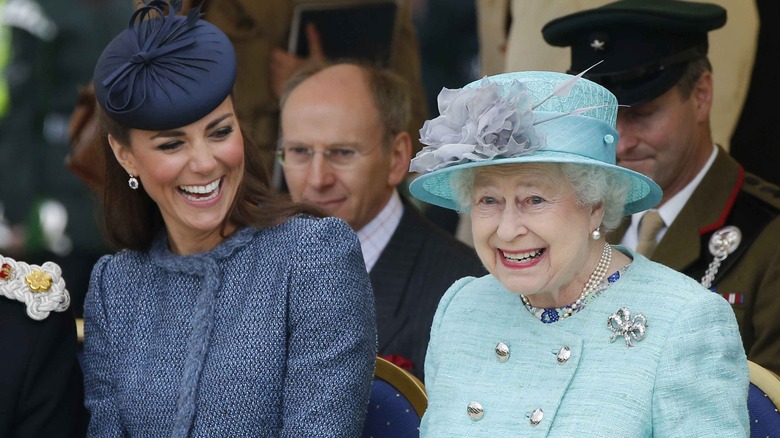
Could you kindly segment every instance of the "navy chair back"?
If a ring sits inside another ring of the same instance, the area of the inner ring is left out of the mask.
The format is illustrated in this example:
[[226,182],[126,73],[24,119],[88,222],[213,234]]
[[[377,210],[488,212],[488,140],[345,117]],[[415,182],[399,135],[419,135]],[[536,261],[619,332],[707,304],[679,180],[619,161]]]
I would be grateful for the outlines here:
[[381,357],[377,357],[376,367],[363,434],[363,438],[402,438],[419,437],[420,420],[427,407],[427,396],[422,383],[413,375]]
[[751,438],[780,438],[780,414],[777,409],[780,405],[780,378],[770,371],[751,361],[748,361],[750,376],[750,385],[748,397],[748,407],[750,419]]

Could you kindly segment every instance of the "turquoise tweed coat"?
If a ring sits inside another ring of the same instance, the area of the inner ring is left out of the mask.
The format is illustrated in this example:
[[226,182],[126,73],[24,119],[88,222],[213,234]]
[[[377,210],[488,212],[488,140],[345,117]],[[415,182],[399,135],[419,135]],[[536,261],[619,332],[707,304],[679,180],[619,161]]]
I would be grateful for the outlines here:
[[[527,311],[519,297],[507,291],[493,276],[464,278],[452,286],[440,302],[433,324],[426,360],[426,386],[430,400],[422,423],[421,436],[430,437],[673,437],[746,437],[749,432],[747,404],[748,369],[734,314],[725,299],[701,287],[696,281],[625,249],[618,248],[634,259],[620,278],[571,318],[545,325]],[[610,342],[613,332],[608,326],[608,317],[623,307],[630,309],[632,321],[638,312],[646,315],[646,337],[629,348],[622,335]],[[501,362],[495,351],[500,342],[509,347],[509,359]],[[467,408],[471,402],[481,403],[482,415],[469,415]],[[564,362],[557,360],[562,347],[568,347],[572,355]],[[530,416],[537,408],[534,418],[542,421],[532,426]]]
[[335,218],[315,219],[299,217],[268,229],[243,228],[206,253],[181,257],[168,252],[165,236],[155,241],[149,252],[125,251],[103,258],[95,267],[85,305],[85,379],[86,405],[91,413],[89,436],[101,437],[356,437],[361,433],[373,374],[376,350],[376,332],[373,295],[356,235],[345,222]]

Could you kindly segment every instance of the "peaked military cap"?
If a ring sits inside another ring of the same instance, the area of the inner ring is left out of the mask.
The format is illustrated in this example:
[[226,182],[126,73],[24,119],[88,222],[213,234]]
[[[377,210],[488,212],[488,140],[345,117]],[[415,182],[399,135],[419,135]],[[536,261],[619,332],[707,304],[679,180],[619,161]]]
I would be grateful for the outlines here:
[[690,61],[706,56],[708,48],[707,33],[726,24],[726,10],[714,4],[672,0],[621,0],[596,8],[572,14],[550,21],[542,29],[543,38],[551,45],[571,48],[571,65],[569,73],[577,74],[598,63],[604,61],[587,73],[585,77],[602,85],[616,95],[620,104],[638,104],[660,96],[678,82]]
[[166,130],[188,125],[209,114],[231,94],[236,75],[236,59],[233,46],[225,34],[212,24],[200,19],[200,12],[194,8],[188,16],[174,15],[181,5],[181,0],[153,0],[134,12],[127,29],[114,38],[103,51],[94,70],[93,81],[98,102],[111,118],[129,128],[149,130]]

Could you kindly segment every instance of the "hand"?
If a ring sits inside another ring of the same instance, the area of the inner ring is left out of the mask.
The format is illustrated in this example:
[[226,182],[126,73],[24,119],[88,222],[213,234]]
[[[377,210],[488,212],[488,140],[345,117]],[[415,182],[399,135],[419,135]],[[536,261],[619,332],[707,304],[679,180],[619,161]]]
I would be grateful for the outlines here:
[[273,49],[271,53],[271,88],[276,98],[279,98],[286,83],[297,71],[305,66],[325,62],[326,58],[322,46],[320,35],[313,23],[306,24],[306,36],[309,49],[309,57],[305,59],[277,48]]
[[4,255],[18,259],[24,257],[25,245],[27,237],[27,231],[25,227],[21,225],[11,225],[4,221],[0,216],[0,255]]

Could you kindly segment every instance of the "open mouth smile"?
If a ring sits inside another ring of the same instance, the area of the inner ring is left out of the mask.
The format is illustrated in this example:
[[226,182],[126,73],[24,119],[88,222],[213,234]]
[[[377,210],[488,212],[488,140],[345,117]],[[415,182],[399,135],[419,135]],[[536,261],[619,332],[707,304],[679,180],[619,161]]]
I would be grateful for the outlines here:
[[220,193],[223,178],[220,178],[205,185],[183,185],[178,187],[179,192],[183,195],[184,198],[190,201],[197,202],[209,201],[217,197]]
[[503,257],[508,261],[515,263],[526,263],[536,259],[544,253],[545,249],[539,249],[531,251],[516,253],[508,253],[504,251],[500,251]]

